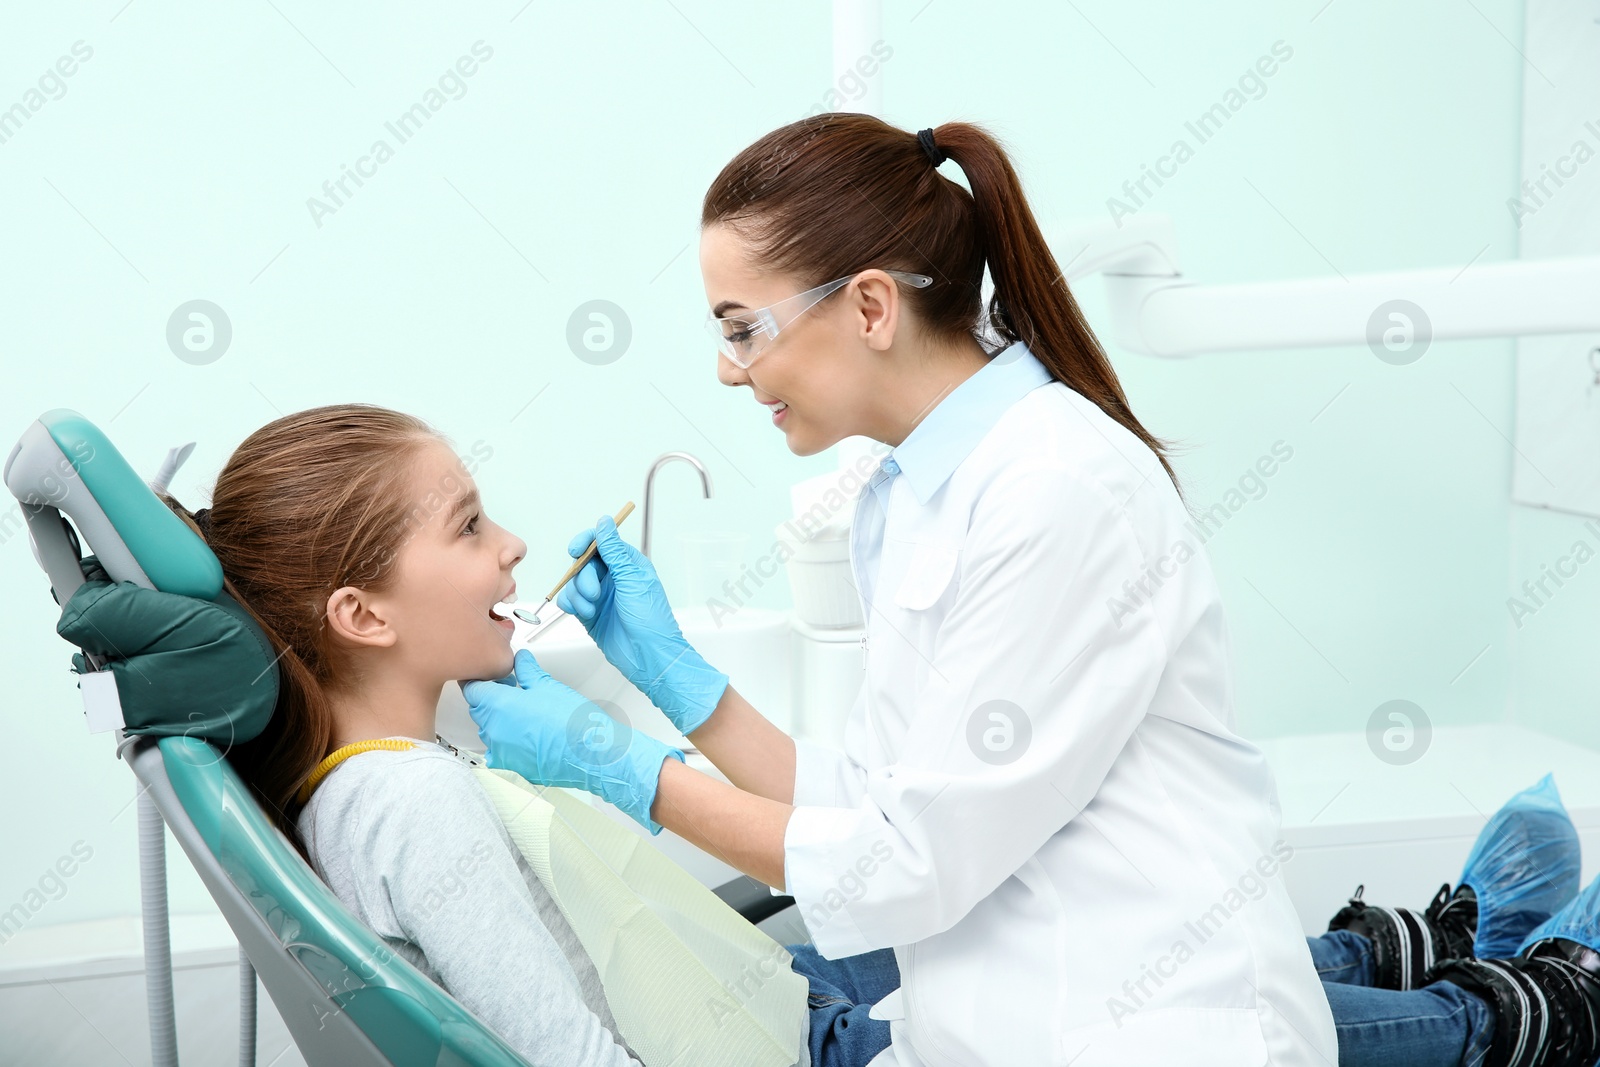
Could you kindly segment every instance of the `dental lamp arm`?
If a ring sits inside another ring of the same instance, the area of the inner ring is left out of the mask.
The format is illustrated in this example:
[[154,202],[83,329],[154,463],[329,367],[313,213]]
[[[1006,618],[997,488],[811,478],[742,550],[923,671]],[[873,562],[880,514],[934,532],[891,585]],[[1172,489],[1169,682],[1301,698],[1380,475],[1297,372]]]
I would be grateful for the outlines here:
[[1103,272],[1115,336],[1120,347],[1143,354],[1177,357],[1209,352],[1370,344],[1381,344],[1386,331],[1400,330],[1422,341],[1600,331],[1600,256],[1511,261],[1453,267],[1224,285],[1196,285],[1180,273],[1170,218],[1143,214],[1117,224],[1106,222],[1076,227],[1054,243],[1066,258],[1063,273],[1069,283]]

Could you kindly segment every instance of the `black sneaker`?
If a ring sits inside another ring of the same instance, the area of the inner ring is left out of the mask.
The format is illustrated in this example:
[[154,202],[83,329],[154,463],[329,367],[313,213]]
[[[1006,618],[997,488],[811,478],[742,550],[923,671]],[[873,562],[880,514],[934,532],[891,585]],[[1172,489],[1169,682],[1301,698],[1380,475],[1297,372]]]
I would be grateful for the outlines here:
[[1427,981],[1448,981],[1482,998],[1496,1014],[1493,1038],[1482,1067],[1592,1067],[1600,1057],[1600,955],[1582,943],[1554,936],[1536,941],[1517,956],[1509,959],[1447,960],[1428,972]]
[[1405,908],[1389,908],[1369,904],[1361,900],[1365,885],[1359,886],[1347,904],[1330,920],[1328,931],[1347,930],[1366,936],[1372,945],[1376,987],[1400,991],[1421,988],[1424,974],[1439,961],[1472,957],[1478,917],[1477,898],[1470,885],[1460,885],[1452,892],[1445,882],[1423,913]]

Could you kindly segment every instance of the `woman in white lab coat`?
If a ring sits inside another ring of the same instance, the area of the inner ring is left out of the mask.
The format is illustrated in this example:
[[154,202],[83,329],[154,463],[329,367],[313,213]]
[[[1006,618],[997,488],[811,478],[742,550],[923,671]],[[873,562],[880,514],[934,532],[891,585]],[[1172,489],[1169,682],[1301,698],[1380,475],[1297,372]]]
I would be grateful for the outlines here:
[[[891,446],[869,478],[840,484],[855,500],[851,561],[867,625],[865,680],[839,751],[781,733],[682,639],[649,562],[618,536],[609,518],[573,540],[575,556],[594,537],[601,557],[567,586],[560,602],[733,784],[667,759],[641,781],[659,823],[794,899],[816,949],[796,962],[841,995],[836,1039],[874,1067],[1330,1064],[1337,1060],[1333,1020],[1279,870],[1292,851],[1279,837],[1276,787],[1261,752],[1235,734],[1228,636],[1217,586],[1159,441],[1134,417],[1111,364],[1082,317],[1001,147],[979,127],[955,122],[914,135],[862,114],[821,114],[765,135],[726,166],[704,197],[700,256],[723,384],[748,387],[796,455],[812,455],[854,434]],[[946,158],[960,166],[971,192],[940,171]],[[987,309],[980,298],[985,265],[995,288]]]

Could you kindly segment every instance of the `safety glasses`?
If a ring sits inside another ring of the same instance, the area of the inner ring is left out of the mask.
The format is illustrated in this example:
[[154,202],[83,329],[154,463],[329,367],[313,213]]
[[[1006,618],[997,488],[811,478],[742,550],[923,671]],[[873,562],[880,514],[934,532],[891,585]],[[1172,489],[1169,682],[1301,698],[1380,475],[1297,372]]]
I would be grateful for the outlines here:
[[[858,276],[860,271],[816,287],[766,307],[722,318],[708,312],[706,328],[717,341],[720,352],[741,369],[747,369],[756,357],[775,339],[780,331],[802,314]],[[886,269],[886,274],[920,289],[933,283],[929,276]]]

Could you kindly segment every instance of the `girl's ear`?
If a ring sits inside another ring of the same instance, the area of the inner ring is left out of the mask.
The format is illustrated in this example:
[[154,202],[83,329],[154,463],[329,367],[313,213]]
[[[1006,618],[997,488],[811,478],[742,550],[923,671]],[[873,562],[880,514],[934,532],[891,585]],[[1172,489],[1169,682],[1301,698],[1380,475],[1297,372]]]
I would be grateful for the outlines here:
[[359,647],[390,647],[397,641],[397,634],[384,618],[370,593],[356,587],[344,586],[330,594],[323,618],[334,640],[344,645]]

